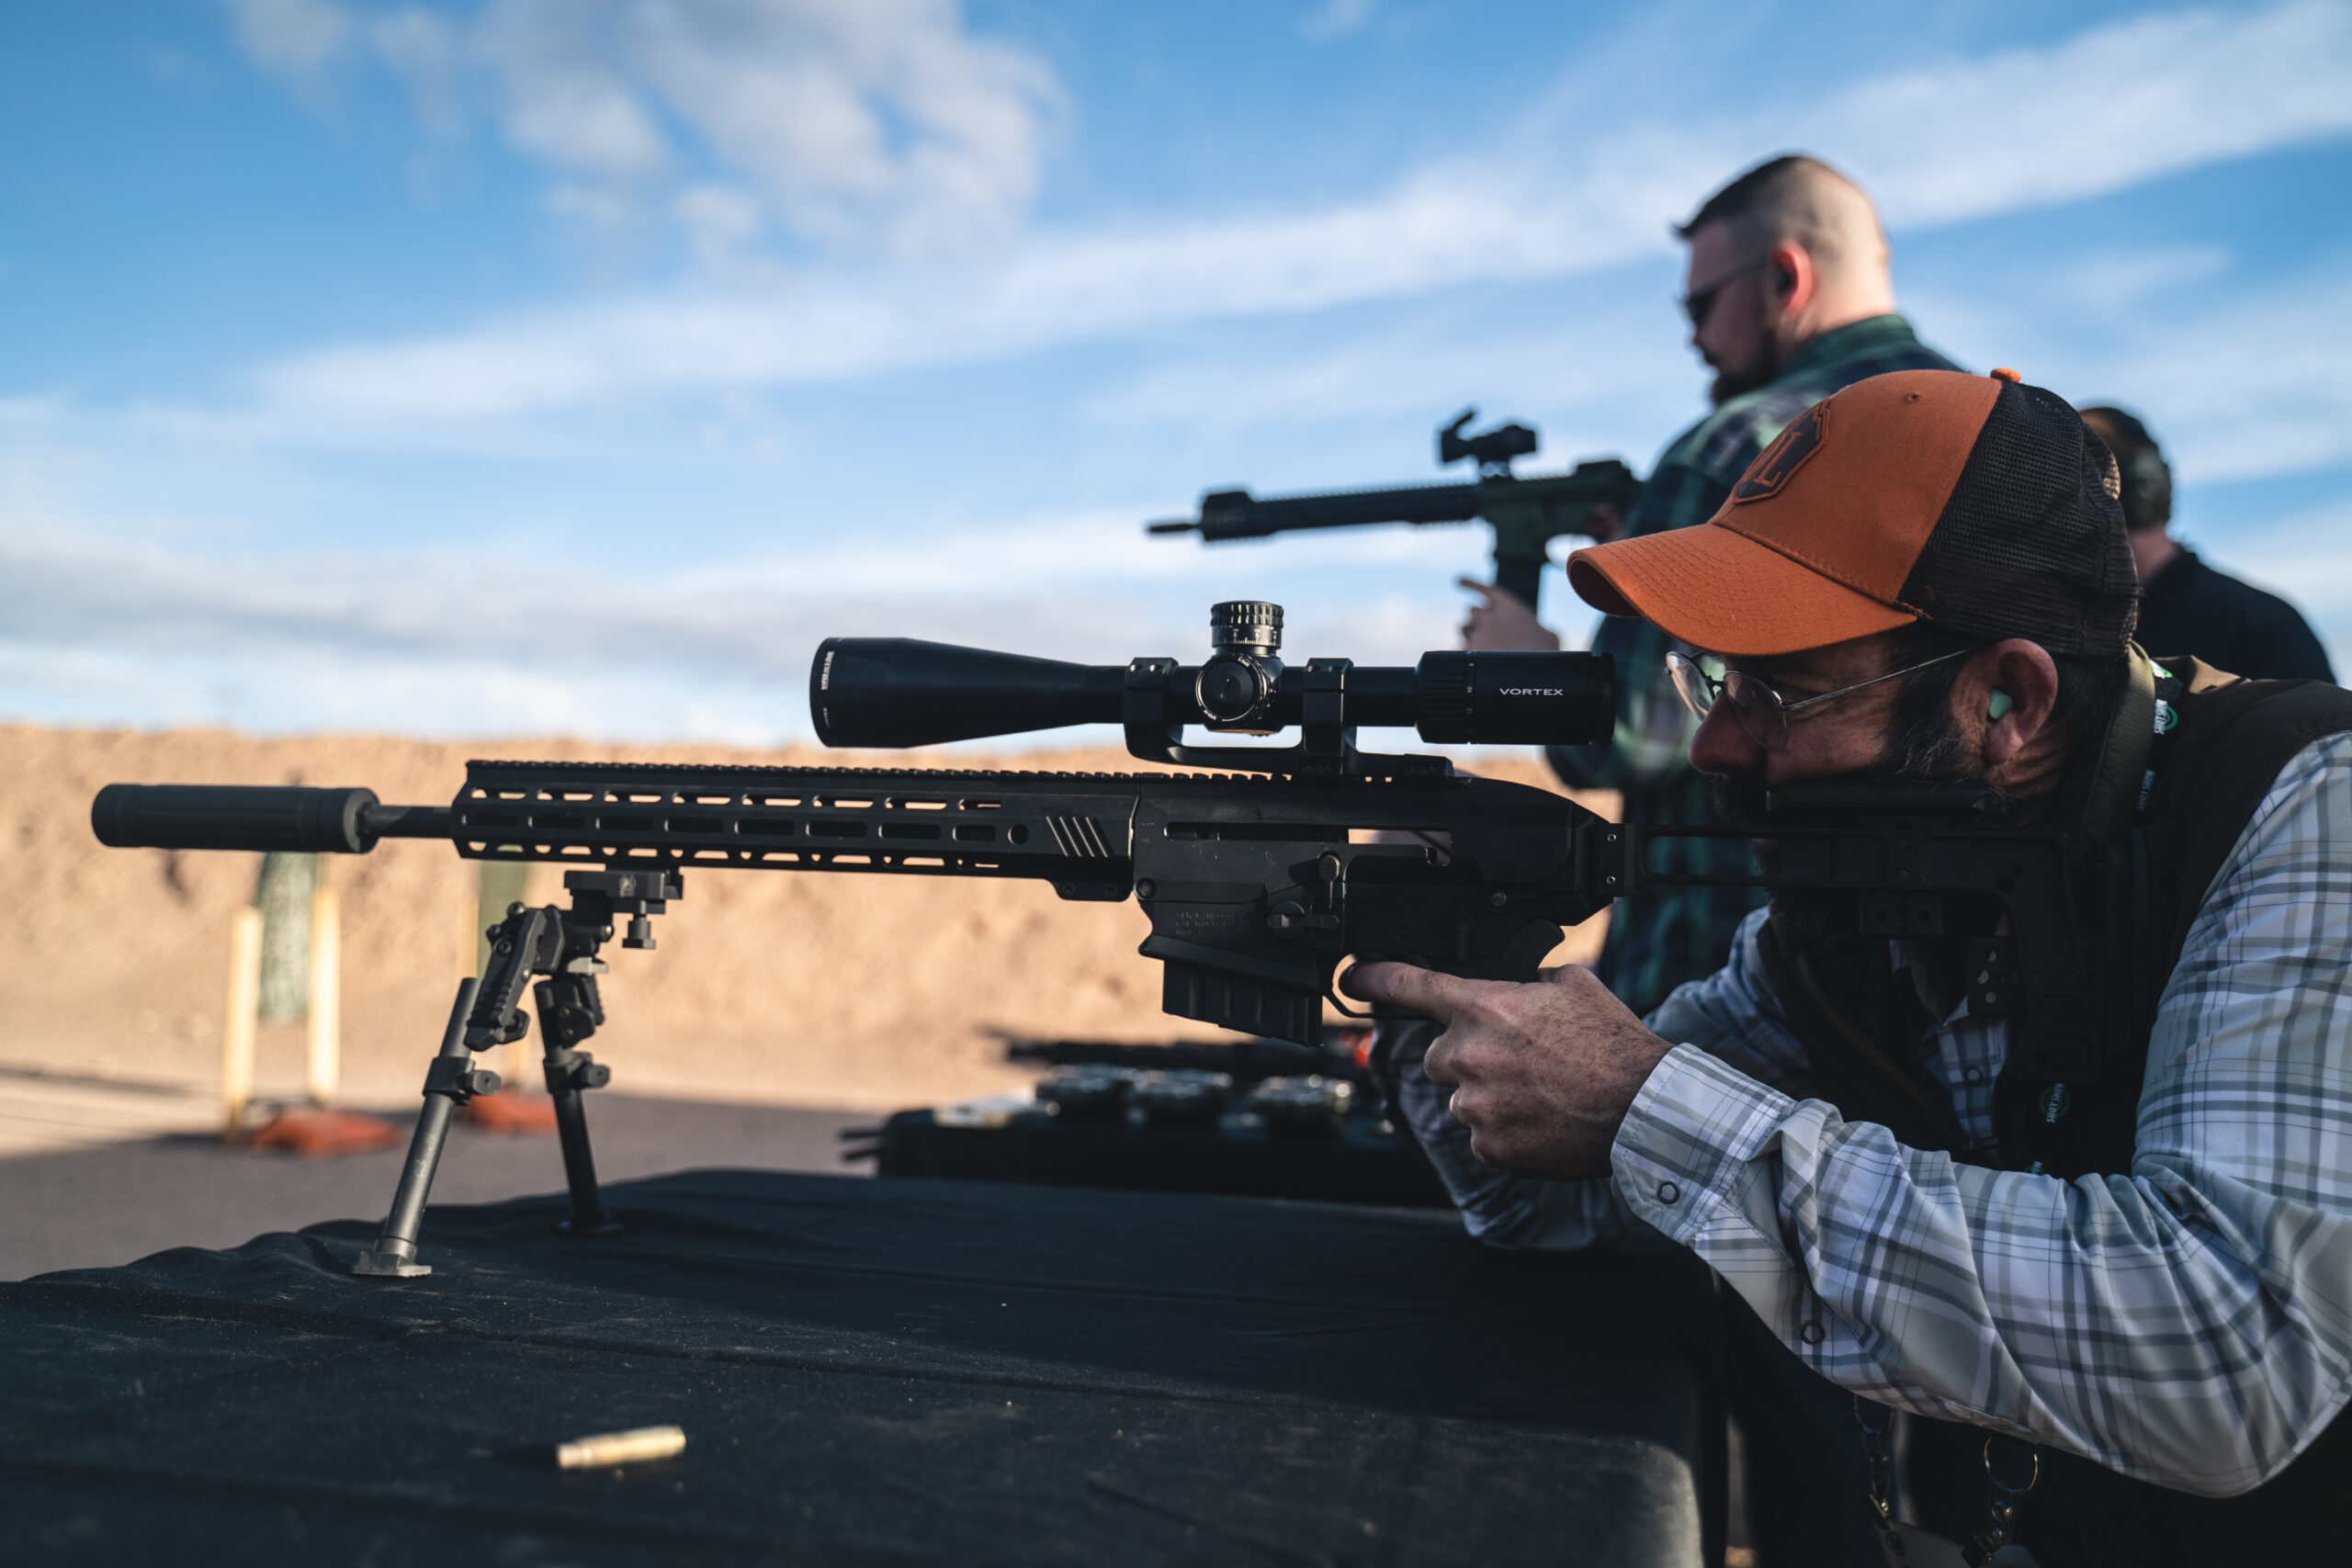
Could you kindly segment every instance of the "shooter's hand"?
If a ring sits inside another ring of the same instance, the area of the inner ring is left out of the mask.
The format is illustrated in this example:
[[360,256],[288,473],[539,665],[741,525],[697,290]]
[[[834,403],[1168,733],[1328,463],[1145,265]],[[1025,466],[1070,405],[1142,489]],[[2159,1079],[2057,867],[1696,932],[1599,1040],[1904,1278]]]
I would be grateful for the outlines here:
[[1483,1162],[1530,1177],[1569,1179],[1607,1175],[1616,1134],[1637,1092],[1671,1045],[1647,1030],[1589,970],[1574,965],[1548,971],[1534,984],[1465,979],[1393,962],[1359,964],[1341,977],[1340,987],[1352,996],[1400,1008],[1438,1021],[1445,1031],[1429,1050],[1422,1066],[1431,1082],[1454,1089],[1451,1112],[1471,1131],[1471,1153]]
[[1463,628],[1464,647],[1472,651],[1558,651],[1561,639],[1538,621],[1533,608],[1514,594],[1494,584],[1465,578],[1458,580],[1461,587],[1482,597],[1483,603],[1471,606]]

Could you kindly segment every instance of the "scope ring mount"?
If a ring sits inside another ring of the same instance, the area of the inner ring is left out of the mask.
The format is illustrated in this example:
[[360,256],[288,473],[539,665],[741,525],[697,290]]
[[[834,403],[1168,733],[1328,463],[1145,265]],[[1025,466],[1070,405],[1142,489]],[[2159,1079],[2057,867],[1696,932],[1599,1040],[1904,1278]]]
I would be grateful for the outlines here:
[[[1127,663],[1122,695],[1122,723],[1129,752],[1140,760],[1190,767],[1322,778],[1372,777],[1439,783],[1454,775],[1451,761],[1442,756],[1366,753],[1358,749],[1348,711],[1349,659],[1311,659],[1305,665],[1299,741],[1286,748],[1199,747],[1183,743],[1182,725],[1168,722],[1167,689],[1180,667],[1173,659],[1144,656]],[[1269,710],[1284,671],[1279,657],[1283,608],[1261,600],[1215,604],[1210,611],[1214,654],[1194,677],[1195,705],[1218,722],[1211,728],[1244,733],[1269,733],[1278,728]]]

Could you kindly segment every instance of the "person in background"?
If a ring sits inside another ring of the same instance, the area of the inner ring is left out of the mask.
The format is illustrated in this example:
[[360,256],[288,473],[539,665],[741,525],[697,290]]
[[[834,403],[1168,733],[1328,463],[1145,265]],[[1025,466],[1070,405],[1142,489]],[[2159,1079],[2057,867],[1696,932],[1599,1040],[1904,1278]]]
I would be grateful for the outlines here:
[[[1849,384],[1890,371],[1955,368],[1895,312],[1887,243],[1872,203],[1854,183],[1812,157],[1781,156],[1743,174],[1709,198],[1678,231],[1690,247],[1684,308],[1693,346],[1713,372],[1710,413],[1666,446],[1616,536],[1632,539],[1702,524],[1716,513],[1757,457],[1810,407]],[[1849,1399],[1804,1366],[1743,1303],[1726,1296],[1726,1401],[1742,1434],[1750,1529],[1758,1562],[1834,1568],[1881,1563],[1879,1542],[1852,1500],[1869,1485]],[[1550,751],[1554,768],[1570,787],[1621,790],[1626,821],[1686,826],[1713,824],[1707,777],[1690,768],[1686,751],[1696,724],[1667,672],[1666,653],[1679,646],[1645,620],[1610,618],[1592,646],[1617,658],[1620,720],[1612,741]],[[1691,887],[1647,890],[1616,905],[1597,974],[1636,1016],[1658,1008],[1678,987],[1707,978],[1727,960],[1741,922],[1762,897],[1753,888]],[[1553,649],[1560,645],[1527,605],[1489,584],[1464,581],[1486,601],[1472,610],[1464,634],[1469,649]],[[1718,838],[1660,845],[1659,868],[1740,874],[1748,866],[1745,843]],[[1408,1053],[1425,1045],[1435,1026],[1409,1023],[1388,1043]]]
[[2333,682],[2334,675],[2325,652],[2305,619],[2287,602],[2207,565],[2168,535],[2173,486],[2170,470],[2155,441],[2139,419],[2120,408],[2101,406],[2082,410],[2082,418],[2116,457],[2122,478],[2122,503],[2141,592],[2137,641],[2155,657],[2193,656],[2216,669],[2252,679],[2317,679]]
[[[1868,195],[1824,162],[1787,154],[1746,172],[1707,199],[1678,232],[1690,247],[1684,308],[1693,346],[1713,373],[1711,412],[1667,446],[1615,536],[1628,539],[1689,526],[1713,516],[1756,456],[1806,409],[1849,383],[1893,370],[1957,368],[1922,343],[1894,307],[1888,242]],[[1627,822],[1683,826],[1710,824],[1707,778],[1690,768],[1686,749],[1695,725],[1664,673],[1668,640],[1639,619],[1604,621],[1592,648],[1616,655],[1620,697],[1617,734],[1610,743],[1551,750],[1553,767],[1570,787],[1620,790]],[[1707,977],[1724,962],[1738,924],[1759,899],[1750,888],[1649,889],[1616,905],[1596,973],[1637,1016],[1658,1007],[1678,986]],[[1484,597],[1464,627],[1471,649],[1555,649],[1560,644],[1526,604],[1492,585],[1465,580],[1463,585]],[[1666,846],[1688,871],[1741,871],[1747,852],[1736,840],[1690,840]]]

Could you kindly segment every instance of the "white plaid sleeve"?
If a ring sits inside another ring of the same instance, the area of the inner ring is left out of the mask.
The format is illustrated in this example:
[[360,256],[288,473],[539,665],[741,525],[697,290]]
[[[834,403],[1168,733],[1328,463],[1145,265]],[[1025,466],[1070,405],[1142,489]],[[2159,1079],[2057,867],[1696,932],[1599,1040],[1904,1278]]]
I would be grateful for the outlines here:
[[[1642,1227],[1608,1179],[1566,1181],[1524,1177],[1482,1164],[1470,1153],[1470,1134],[1449,1111],[1448,1091],[1430,1083],[1421,1071],[1421,1056],[1439,1032],[1433,1024],[1383,1024],[1394,1073],[1386,1090],[1448,1190],[1472,1235],[1494,1246],[1517,1249],[1569,1250],[1621,1243]],[[1741,924],[1726,966],[1709,979],[1681,986],[1645,1021],[1657,1033],[1720,1052],[1747,1073],[1790,1092],[1804,1093],[1811,1087],[1802,1046],[1778,1021],[1754,946],[1765,912],[1758,909]]]
[[1824,1102],[1795,1100],[1691,1045],[1677,1046],[1645,1085],[1616,1142],[1613,1178],[1633,1213],[1703,1256],[1806,1362],[1841,1385],[1903,1408],[2003,1428],[2170,1487],[2213,1496],[2246,1492],[2284,1467],[2333,1420],[2352,1392],[2352,736],[2312,745],[2284,768],[2209,890],[2157,1010],[2130,1174],[2062,1179],[1971,1167],[1901,1145],[1881,1126],[1845,1122]]

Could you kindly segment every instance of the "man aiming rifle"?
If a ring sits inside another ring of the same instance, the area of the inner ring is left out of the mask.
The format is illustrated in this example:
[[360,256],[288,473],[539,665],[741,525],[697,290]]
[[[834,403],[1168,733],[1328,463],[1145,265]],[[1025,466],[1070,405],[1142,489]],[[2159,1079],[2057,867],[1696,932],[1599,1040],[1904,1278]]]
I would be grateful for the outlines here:
[[[1760,451],[1806,409],[1840,388],[1882,372],[1954,367],[1920,342],[1895,307],[1885,234],[1868,196],[1844,176],[1813,158],[1783,155],[1741,175],[1706,200],[1678,232],[1689,246],[1683,307],[1693,347],[1712,371],[1711,412],[1666,446],[1616,535],[1637,539],[1686,528],[1712,516]],[[1835,1502],[1863,1483],[1845,1435],[1849,1414],[1735,1311],[1728,1327],[1753,1353],[1733,1359],[1732,1402],[1747,1437],[1750,1508],[1762,1557],[1816,1564],[1874,1562],[1877,1543]],[[1570,787],[1619,790],[1624,822],[1665,829],[1711,821],[1708,780],[1686,758],[1693,723],[1665,672],[1668,636],[1640,619],[1611,619],[1600,626],[1592,648],[1613,654],[1623,673],[1616,731],[1602,743],[1546,749],[1555,773]],[[1721,964],[1758,894],[1735,879],[1747,864],[1743,844],[1722,839],[1664,846],[1671,868],[1713,877],[1712,882],[1650,887],[1613,908],[1596,974],[1637,1015],[1657,1008],[1678,986],[1704,977]],[[1463,630],[1471,649],[1555,649],[1560,643],[1509,583],[1464,582],[1480,597]]]
[[[1854,898],[1783,887],[1742,923],[1728,963],[1641,1021],[1580,969],[1526,985],[1480,982],[1383,963],[1353,970],[1347,990],[1442,1022],[1436,1043],[1388,1063],[1396,1098],[1478,1232],[1514,1246],[1586,1246],[1637,1221],[1697,1251],[1819,1377],[1920,1416],[1921,1499],[1937,1528],[1989,1553],[2013,1526],[2043,1567],[2332,1559],[2352,1513],[2352,1425],[2337,1419],[2352,1385],[2352,694],[2316,682],[2241,682],[2186,660],[2154,666],[2132,641],[2136,596],[2113,459],[2064,401],[2006,373],[1883,375],[1841,390],[1785,430],[1703,525],[1578,551],[1569,577],[1588,603],[1698,652],[1674,659],[1673,681],[1702,721],[1690,750],[1732,820],[1752,821],[1776,793],[1828,781],[1959,783],[1993,793],[2007,823],[2064,833],[2086,875],[2067,923],[2141,950],[2145,1006],[2108,1007],[2096,1054],[2056,1083],[2020,1050],[2005,975],[1959,903],[1898,939],[1872,933]],[[1915,1562],[1963,1559],[1893,1522]],[[1986,1431],[2038,1446],[2038,1455],[1983,1441]],[[2041,942],[2017,955],[2028,976],[2045,962]]]

